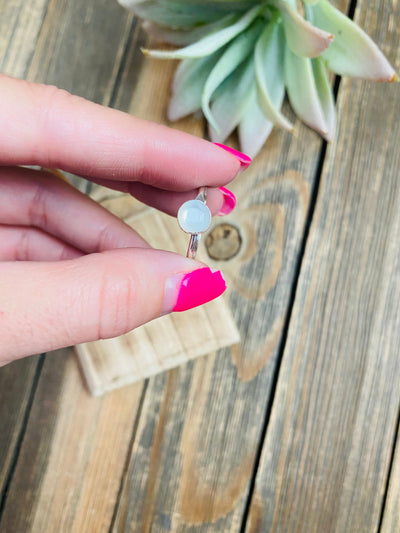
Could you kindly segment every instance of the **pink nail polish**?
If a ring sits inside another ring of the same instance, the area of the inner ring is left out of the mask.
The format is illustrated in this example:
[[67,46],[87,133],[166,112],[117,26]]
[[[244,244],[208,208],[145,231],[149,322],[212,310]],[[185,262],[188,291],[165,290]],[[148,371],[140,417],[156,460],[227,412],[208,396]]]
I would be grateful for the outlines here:
[[225,145],[218,143],[213,143],[217,146],[218,146],[231,154],[236,157],[236,158],[240,163],[242,168],[244,169],[248,167],[251,164],[252,160],[250,157],[245,154]]
[[236,198],[234,194],[230,191],[227,189],[223,187],[219,187],[224,199],[224,202],[218,214],[218,216],[223,216],[228,214],[232,212],[235,207],[236,203]]
[[216,298],[222,294],[226,288],[226,283],[220,271],[212,271],[210,268],[206,267],[184,274],[178,274],[169,278],[166,284],[165,300],[164,305],[163,314],[173,311],[184,311],[199,306]]

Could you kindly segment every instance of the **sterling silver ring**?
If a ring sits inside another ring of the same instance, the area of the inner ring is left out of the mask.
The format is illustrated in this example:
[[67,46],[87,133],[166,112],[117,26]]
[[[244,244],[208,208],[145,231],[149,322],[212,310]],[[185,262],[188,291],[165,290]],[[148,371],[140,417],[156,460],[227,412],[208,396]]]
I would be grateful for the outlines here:
[[197,252],[201,236],[210,226],[211,222],[211,213],[206,204],[207,196],[207,187],[201,187],[197,196],[194,200],[190,200],[184,203],[180,208],[177,215],[178,223],[181,229],[186,233],[190,234],[190,238],[186,257],[193,259],[195,259]]

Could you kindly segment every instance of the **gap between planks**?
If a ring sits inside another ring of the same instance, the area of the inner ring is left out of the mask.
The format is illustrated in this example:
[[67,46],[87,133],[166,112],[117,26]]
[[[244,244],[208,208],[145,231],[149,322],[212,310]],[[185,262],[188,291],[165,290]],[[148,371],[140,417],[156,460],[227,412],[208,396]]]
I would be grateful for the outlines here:
[[378,526],[377,533],[386,532],[385,521],[385,512],[388,507],[388,498],[392,479],[395,474],[396,462],[396,455],[400,453],[400,403],[399,405],[397,419],[397,423],[396,430],[394,435],[391,455],[388,469],[387,476],[384,493],[382,497],[382,503]]
[[[271,390],[265,411],[265,417],[262,431],[258,447],[248,494],[241,524],[240,533],[245,533],[255,488],[257,474],[267,433],[272,410],[282,362],[288,334],[301,268],[309,235],[311,225],[314,215],[320,186],[321,178],[327,150],[327,143],[325,140],[321,146],[315,178],[314,186],[312,190],[310,204],[306,219],[305,228],[299,256],[295,271],[290,297],[288,309],[284,322],[281,341],[279,345],[277,361],[272,380]],[[337,98],[340,89],[341,77],[335,75],[333,83],[333,91],[335,103]],[[352,0],[348,10],[348,16],[353,19],[356,6],[357,0]]]
[[[377,527],[378,532],[382,530],[386,531],[383,526],[384,520],[385,508],[387,503],[388,493],[390,489],[391,481],[395,481],[390,477],[394,475],[395,467],[395,460],[396,456],[399,452],[400,443],[397,442],[399,438],[400,409],[398,406],[397,413],[395,416],[394,433],[392,437],[390,445],[388,447],[389,451],[388,456],[388,465],[384,475],[387,478],[383,480],[383,489],[381,493],[382,500],[381,505],[381,510],[379,515],[379,519]],[[349,16],[353,18],[356,6],[356,2],[352,1],[349,10]],[[242,532],[246,526],[248,515],[246,515],[242,527]],[[267,427],[265,427],[265,435],[266,433]],[[266,420],[266,425],[268,424],[268,420]],[[286,339],[285,338],[283,342],[284,344]],[[276,372],[279,373],[279,368]]]
[[[327,145],[325,140],[321,147],[319,157],[314,186],[311,195],[310,205],[308,210],[302,242],[291,289],[288,308],[284,321],[281,340],[279,344],[277,360],[273,375],[271,386],[271,390],[267,400],[265,411],[265,416],[262,430],[253,467],[248,496],[246,502],[241,525],[240,532],[245,533],[247,523],[255,488],[257,473],[261,460],[262,454],[275,397],[275,393],[277,386],[288,334],[301,268],[304,256],[310,229],[315,210],[323,167],[326,155]],[[335,98],[337,96],[340,84],[340,78],[336,76],[335,83]]]
[[0,531],[1,529],[1,522],[3,513],[6,503],[9,489],[13,476],[19,457],[23,440],[25,435],[36,392],[37,390],[45,359],[45,354],[41,354],[37,363],[27,403],[20,430],[13,451],[13,456],[10,462],[10,467],[0,492]]
[[121,477],[119,490],[116,499],[113,514],[111,520],[109,529],[109,533],[112,533],[115,525],[118,513],[119,505],[123,492],[124,483],[129,470],[130,459],[140,420],[146,395],[148,389],[149,379],[146,379],[143,387],[136,415],[134,422],[131,436],[128,447],[124,466]]

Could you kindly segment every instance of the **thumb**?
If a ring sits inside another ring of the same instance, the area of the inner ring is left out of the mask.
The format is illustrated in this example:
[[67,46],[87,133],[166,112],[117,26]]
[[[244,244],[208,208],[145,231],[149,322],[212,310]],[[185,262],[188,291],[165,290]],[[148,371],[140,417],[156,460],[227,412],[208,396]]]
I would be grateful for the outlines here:
[[173,311],[181,311],[200,305],[217,297],[224,292],[226,286],[220,271],[214,272],[200,263],[185,258],[173,253],[150,249],[131,248],[114,250],[85,256],[72,260],[56,262],[6,262],[0,264],[0,365],[12,359],[76,344],[120,335],[163,314]]

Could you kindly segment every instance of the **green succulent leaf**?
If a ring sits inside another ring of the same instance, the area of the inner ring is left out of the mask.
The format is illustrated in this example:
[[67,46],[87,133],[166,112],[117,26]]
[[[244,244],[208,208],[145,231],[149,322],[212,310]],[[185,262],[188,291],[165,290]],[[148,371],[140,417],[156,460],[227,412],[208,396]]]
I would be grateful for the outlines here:
[[323,54],[329,68],[338,74],[382,81],[393,81],[397,78],[396,73],[375,43],[353,22],[326,0],[321,0],[313,6],[305,6],[308,19],[317,26],[333,34],[336,38],[332,44]]
[[285,91],[284,80],[284,35],[282,25],[274,19],[268,23],[256,44],[255,53],[255,70],[258,93],[258,102],[267,119],[274,123],[288,130],[292,130],[293,126],[280,111],[284,96]]
[[223,82],[216,91],[211,108],[211,113],[219,129],[215,129],[209,123],[209,136],[213,142],[224,142],[237,126],[246,114],[249,101],[255,91],[254,82],[254,59],[252,55]]
[[215,65],[208,78],[204,86],[202,97],[202,109],[205,116],[214,129],[218,132],[218,126],[211,113],[209,105],[212,95],[218,86],[246,59],[252,51],[263,23],[259,20],[254,22],[246,31],[242,33],[231,42],[222,56]]
[[161,1],[155,0],[149,0],[137,3],[130,0],[119,0],[120,3],[126,7],[133,9],[138,16],[144,19],[154,22],[163,26],[168,26],[172,28],[188,28],[218,20],[230,11],[224,4],[212,2],[206,2],[188,3],[187,1],[171,0],[165,0]]
[[231,25],[237,20],[237,16],[234,14],[229,14],[216,21],[210,23],[182,29],[174,29],[167,26],[162,26],[153,22],[148,21],[144,21],[143,26],[147,33],[159,40],[176,46],[185,46],[194,43],[207,36]]
[[159,59],[179,59],[203,57],[214,52],[226,44],[246,29],[266,7],[258,5],[247,12],[233,24],[201,39],[197,42],[181,49],[173,51],[151,50],[143,50],[146,54]]
[[220,50],[215,53],[204,58],[196,59],[187,59],[182,61],[176,71],[174,78],[172,89],[172,95],[168,110],[168,116],[169,120],[174,121],[197,111],[201,108],[201,102],[203,87],[207,80],[211,72],[224,50]]
[[273,0],[276,7],[280,10],[284,25],[286,40],[288,45],[295,54],[308,57],[317,57],[330,46],[333,38],[332,34],[324,31],[307,21],[292,7],[286,1],[280,0]]
[[253,87],[246,109],[246,111],[239,125],[238,130],[239,143],[242,150],[252,158],[259,152],[273,129],[274,124],[265,117],[258,103],[257,92]]
[[393,81],[397,79],[396,73],[374,42],[352,21],[327,0],[117,0],[123,5],[133,10],[135,14],[144,19],[144,28],[159,40],[179,47],[173,50],[143,50],[150,56],[162,59],[182,59],[176,71],[168,113],[169,120],[175,120],[201,110],[207,119],[210,137],[216,142],[222,142],[237,128],[241,149],[253,157],[257,153],[275,125],[292,131],[292,125],[281,110],[286,91],[293,108],[301,120],[316,130],[328,141],[333,137],[336,122],[334,99],[326,67],[339,74],[378,80]]
[[321,57],[312,59],[312,67],[317,91],[326,126],[326,134],[323,135],[327,141],[331,141],[333,138],[336,126],[336,113],[334,97],[331,84],[328,75],[324,60]]
[[317,131],[326,139],[330,139],[333,133],[334,121],[332,114],[333,98],[328,95],[331,95],[329,85],[323,72],[324,65],[317,64],[314,72],[313,62],[322,61],[318,59],[313,60],[309,58],[300,57],[294,54],[287,46],[285,56],[285,76],[288,95],[292,108],[303,122]]

